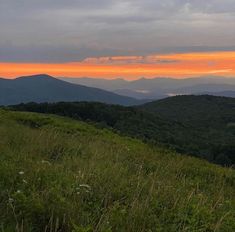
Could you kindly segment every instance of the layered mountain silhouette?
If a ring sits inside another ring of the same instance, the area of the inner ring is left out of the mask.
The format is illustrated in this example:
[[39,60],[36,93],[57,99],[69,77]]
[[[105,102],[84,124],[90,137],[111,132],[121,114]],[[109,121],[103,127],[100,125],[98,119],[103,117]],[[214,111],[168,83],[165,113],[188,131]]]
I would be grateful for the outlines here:
[[84,86],[70,83],[60,80],[44,74],[39,74],[41,75],[36,75],[16,78],[12,80],[0,78],[0,105],[8,105],[31,102],[55,102],[64,101],[68,102],[73,101],[94,101],[108,103],[112,104],[129,105],[133,105],[140,104],[143,102],[133,98],[119,95],[108,91]]
[[192,94],[197,95],[203,95],[205,94],[218,96],[235,97],[235,78],[210,77],[192,78],[180,80],[169,78],[163,78],[147,79],[143,78],[133,81],[128,81],[121,79],[110,80],[89,78],[71,78],[57,79],[51,76],[44,74],[30,76],[20,77],[12,80],[0,78],[0,105],[8,105],[31,102],[57,102],[62,101],[66,102],[77,101],[94,101],[112,104],[128,105],[137,105],[149,101],[145,99],[160,99],[176,95],[188,95]]
[[230,93],[235,91],[235,78],[231,78],[212,76],[206,76],[204,77],[190,78],[184,79],[164,78],[152,78],[154,79],[141,78],[137,80],[132,81],[128,81],[121,79],[115,79],[111,80],[88,78],[61,78],[64,80],[73,83],[78,84],[82,84],[91,87],[96,87],[114,92],[118,94],[141,99],[158,99],[165,98],[169,96],[180,95],[187,95],[194,94],[198,95],[205,94],[210,94],[220,96],[234,97],[234,93]]

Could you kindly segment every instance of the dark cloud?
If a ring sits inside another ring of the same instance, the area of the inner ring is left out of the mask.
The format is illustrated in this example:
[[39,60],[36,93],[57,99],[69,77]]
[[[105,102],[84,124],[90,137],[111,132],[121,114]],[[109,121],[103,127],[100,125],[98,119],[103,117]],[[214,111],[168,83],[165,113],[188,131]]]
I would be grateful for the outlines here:
[[0,0],[0,61],[58,62],[77,61],[88,57],[120,55],[145,55],[150,53],[201,50],[199,51],[234,49],[235,45],[235,5],[235,0],[166,0],[162,1],[156,0],[79,0]]
[[39,47],[41,46],[35,47],[30,47],[30,49],[26,46],[21,47],[11,46],[6,47],[0,47],[0,62],[28,62],[33,63],[37,62],[42,63],[54,63],[52,62],[61,63],[75,61],[81,61],[88,57],[101,57],[104,53],[111,56],[114,54],[121,55],[125,52],[121,51],[112,49],[107,49],[97,50],[84,47],[82,48],[64,47],[47,46]]

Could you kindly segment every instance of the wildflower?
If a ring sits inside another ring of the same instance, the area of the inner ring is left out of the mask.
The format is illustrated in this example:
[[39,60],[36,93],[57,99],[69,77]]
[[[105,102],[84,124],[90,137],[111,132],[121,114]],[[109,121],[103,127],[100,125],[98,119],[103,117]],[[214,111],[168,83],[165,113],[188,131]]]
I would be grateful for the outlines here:
[[52,164],[48,161],[44,160],[41,161],[42,164],[46,164],[50,165]]
[[9,203],[15,202],[14,201],[14,199],[12,198],[10,198],[8,199]]
[[84,192],[89,193],[91,190],[91,186],[90,186],[87,184],[80,184],[79,187],[75,188],[78,190],[82,189],[81,188],[85,189],[82,191],[86,191]]
[[21,190],[17,190],[16,193],[21,193]]
[[86,184],[81,184],[78,186],[86,188],[91,189],[91,186],[90,186]]
[[20,175],[24,175],[24,171],[20,171],[19,174]]

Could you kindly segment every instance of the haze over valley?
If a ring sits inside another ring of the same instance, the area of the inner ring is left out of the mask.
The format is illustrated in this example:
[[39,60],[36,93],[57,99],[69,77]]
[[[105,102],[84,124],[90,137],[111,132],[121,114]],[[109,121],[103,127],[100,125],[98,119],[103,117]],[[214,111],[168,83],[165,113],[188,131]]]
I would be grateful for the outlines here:
[[71,83],[84,85],[86,86],[99,88],[114,92],[118,94],[140,99],[158,99],[176,95],[187,95],[194,94],[198,95],[203,94],[208,94],[220,96],[234,97],[235,87],[235,78],[222,77],[216,76],[202,76],[204,77],[187,78],[183,79],[179,79],[164,77],[159,77],[150,79],[146,78],[140,78],[136,80],[132,81],[125,80],[120,78],[118,79],[113,79],[109,80],[105,79],[87,78],[58,78]]

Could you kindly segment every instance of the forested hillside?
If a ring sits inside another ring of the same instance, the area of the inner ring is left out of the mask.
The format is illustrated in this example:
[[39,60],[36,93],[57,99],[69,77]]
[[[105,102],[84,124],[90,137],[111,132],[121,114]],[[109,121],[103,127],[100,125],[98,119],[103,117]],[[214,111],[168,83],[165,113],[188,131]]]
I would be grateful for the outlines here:
[[46,103],[40,104],[22,104],[11,108],[16,110],[37,112],[55,114],[66,116],[76,119],[97,123],[102,127],[111,127],[113,130],[122,134],[141,139],[146,142],[159,145],[160,144],[177,151],[178,153],[193,155],[221,165],[230,166],[235,164],[235,107],[234,109],[235,99],[207,96],[180,96],[158,101],[137,107],[126,107],[96,103],[89,103],[85,102],[79,103],[60,103],[50,104]]

